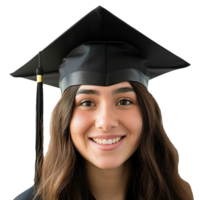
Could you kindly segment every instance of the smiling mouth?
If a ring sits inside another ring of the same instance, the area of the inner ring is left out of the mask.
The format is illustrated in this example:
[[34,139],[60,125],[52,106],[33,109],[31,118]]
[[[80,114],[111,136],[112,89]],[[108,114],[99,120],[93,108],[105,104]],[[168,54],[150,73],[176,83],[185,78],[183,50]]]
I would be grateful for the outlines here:
[[[110,145],[118,143],[120,141],[125,137],[127,136],[122,136],[119,141],[116,142],[111,144],[103,144],[101,143],[103,145]],[[101,144],[99,143],[97,143],[93,138],[89,138],[89,139],[98,144]]]

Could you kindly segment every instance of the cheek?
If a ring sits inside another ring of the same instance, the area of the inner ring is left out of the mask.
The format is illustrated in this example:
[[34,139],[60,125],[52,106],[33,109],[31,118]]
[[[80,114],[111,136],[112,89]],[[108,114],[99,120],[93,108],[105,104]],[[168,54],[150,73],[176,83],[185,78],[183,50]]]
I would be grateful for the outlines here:
[[143,122],[142,119],[142,115],[139,109],[135,109],[134,111],[131,111],[127,113],[121,113],[120,116],[121,120],[125,127],[126,126],[129,130],[133,130],[135,132],[141,132]]
[[77,132],[75,131],[80,130],[80,126],[82,129],[84,126],[85,124],[86,126],[87,121],[88,121],[84,114],[80,112],[76,112],[76,110],[75,110],[72,116],[70,123],[70,130],[72,130],[72,132]]
[[127,114],[123,116],[123,114],[121,117],[122,121],[121,121],[124,127],[126,127],[127,130],[129,134],[127,135],[128,137],[128,142],[130,147],[134,147],[133,152],[136,150],[139,145],[142,133],[142,128],[143,124],[142,115],[139,109],[138,110],[134,110],[134,112],[126,113]]
[[84,142],[82,141],[86,139],[86,137],[85,133],[86,133],[90,123],[91,123],[91,118],[86,117],[83,113],[74,111],[74,112],[71,119],[70,124],[70,131],[73,143],[75,144],[75,146],[79,145],[79,144]]

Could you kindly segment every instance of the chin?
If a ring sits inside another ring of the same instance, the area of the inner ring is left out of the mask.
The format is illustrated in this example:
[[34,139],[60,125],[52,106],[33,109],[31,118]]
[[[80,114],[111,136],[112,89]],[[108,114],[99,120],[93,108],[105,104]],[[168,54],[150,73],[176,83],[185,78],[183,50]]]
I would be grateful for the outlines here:
[[107,159],[106,161],[96,162],[98,163],[94,163],[92,164],[101,169],[113,169],[118,167],[122,165],[124,162],[121,162],[117,161],[119,162],[109,160],[109,162]]

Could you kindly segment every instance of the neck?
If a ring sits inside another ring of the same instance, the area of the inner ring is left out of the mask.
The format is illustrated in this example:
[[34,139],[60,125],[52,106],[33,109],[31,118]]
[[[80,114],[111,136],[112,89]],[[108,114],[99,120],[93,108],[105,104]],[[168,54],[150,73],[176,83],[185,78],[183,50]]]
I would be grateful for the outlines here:
[[85,160],[86,166],[86,172],[87,178],[90,188],[91,191],[96,200],[125,200],[126,198],[130,172],[130,160],[127,160],[125,163],[118,167],[113,169],[101,169],[95,166],[89,162]]

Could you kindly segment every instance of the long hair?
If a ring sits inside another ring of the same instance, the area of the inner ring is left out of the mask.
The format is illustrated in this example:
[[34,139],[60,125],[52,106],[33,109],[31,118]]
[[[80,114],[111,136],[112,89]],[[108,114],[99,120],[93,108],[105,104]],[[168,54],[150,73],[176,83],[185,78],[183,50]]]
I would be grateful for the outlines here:
[[[144,200],[188,200],[193,199],[189,184],[182,179],[181,178],[178,172],[178,164],[179,160],[178,153],[176,149],[167,136],[163,127],[161,112],[158,105],[153,97],[144,86],[135,82],[130,82],[136,93],[142,113],[143,121],[142,135],[139,147],[131,157],[132,164],[131,168],[129,193],[131,199]],[[50,135],[51,137],[48,150],[43,163],[42,174],[41,181],[37,190],[34,200],[87,200],[94,199],[89,189],[89,185],[86,179],[84,165],[84,159],[78,152],[73,144],[69,129],[69,124],[73,113],[74,101],[76,93],[80,86],[70,86],[64,93],[52,112],[50,127]]]

